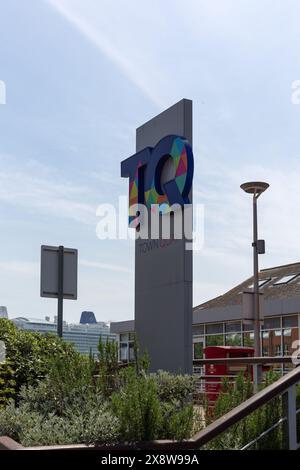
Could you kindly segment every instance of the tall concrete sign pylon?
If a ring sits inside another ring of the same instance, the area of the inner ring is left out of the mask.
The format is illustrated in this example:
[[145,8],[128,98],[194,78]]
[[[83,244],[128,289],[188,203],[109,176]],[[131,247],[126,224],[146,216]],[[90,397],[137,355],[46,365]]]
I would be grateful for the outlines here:
[[[135,330],[141,352],[147,351],[150,357],[150,371],[161,369],[176,373],[192,373],[192,249],[187,249],[187,243],[192,231],[192,215],[186,221],[183,212],[189,210],[192,214],[192,189],[193,167],[192,138],[192,101],[183,99],[143,125],[136,130],[136,154],[121,163],[121,176],[129,178],[129,204],[140,202],[149,207],[149,218],[146,223],[150,225],[152,215],[151,204],[170,205],[179,203],[183,207],[182,211],[174,212],[172,222],[173,228],[181,216],[184,235],[181,239],[175,238],[173,229],[169,239],[162,236],[161,232],[154,238],[150,232],[147,238],[140,238],[138,231],[135,243]],[[137,214],[130,212],[129,221]],[[161,218],[166,217],[162,213]]]

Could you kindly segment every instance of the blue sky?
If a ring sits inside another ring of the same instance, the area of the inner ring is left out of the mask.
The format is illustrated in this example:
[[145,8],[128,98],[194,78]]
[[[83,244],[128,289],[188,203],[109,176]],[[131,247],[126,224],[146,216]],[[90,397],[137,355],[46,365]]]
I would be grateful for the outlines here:
[[299,133],[300,107],[291,103],[292,82],[300,78],[300,6],[298,1],[214,0],[118,0],[114,1],[78,0],[1,0],[0,79],[6,82],[6,105],[0,105],[0,304],[8,306],[10,316],[25,315],[40,317],[56,314],[56,301],[39,298],[39,261],[41,244],[62,244],[79,249],[79,300],[65,302],[65,319],[77,322],[82,309],[93,310],[99,320],[120,320],[133,317],[133,275],[134,257],[132,241],[99,241],[96,236],[96,206],[104,202],[116,202],[119,195],[127,195],[127,181],[120,178],[120,161],[135,152],[135,128],[183,97],[192,99],[194,104],[194,152],[195,160],[194,201],[205,206],[205,243],[202,251],[194,255],[194,305],[221,294],[251,273],[251,200],[238,189],[242,181],[261,179],[270,182],[270,188],[259,201],[260,236],[266,239],[267,253],[259,259],[262,267],[299,261],[300,145]]

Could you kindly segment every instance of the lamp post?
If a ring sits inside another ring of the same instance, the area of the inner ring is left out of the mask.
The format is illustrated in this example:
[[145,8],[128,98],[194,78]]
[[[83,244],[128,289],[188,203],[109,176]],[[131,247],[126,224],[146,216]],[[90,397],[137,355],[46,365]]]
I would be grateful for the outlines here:
[[[259,281],[258,255],[265,253],[265,245],[264,240],[258,240],[257,208],[257,199],[269,186],[269,184],[264,182],[248,182],[239,186],[247,193],[253,195],[253,241],[252,245],[253,249],[253,273],[254,277],[253,290],[253,303],[254,335],[254,353],[255,357],[261,357],[260,323]],[[254,384],[256,389],[261,380],[261,365],[254,366]]]

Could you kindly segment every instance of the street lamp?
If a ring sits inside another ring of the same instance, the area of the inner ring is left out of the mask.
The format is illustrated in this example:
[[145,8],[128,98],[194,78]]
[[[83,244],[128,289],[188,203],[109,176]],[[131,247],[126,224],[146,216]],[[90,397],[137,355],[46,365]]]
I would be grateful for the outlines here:
[[[254,353],[255,357],[261,357],[260,327],[260,314],[259,291],[258,259],[258,255],[265,253],[265,245],[264,240],[258,240],[257,217],[257,199],[269,186],[269,184],[264,182],[248,182],[239,186],[247,193],[253,195],[253,241],[252,245],[253,249],[253,267],[254,277],[253,290],[254,330]],[[261,380],[261,366],[257,365],[254,369],[254,383],[256,387]]]

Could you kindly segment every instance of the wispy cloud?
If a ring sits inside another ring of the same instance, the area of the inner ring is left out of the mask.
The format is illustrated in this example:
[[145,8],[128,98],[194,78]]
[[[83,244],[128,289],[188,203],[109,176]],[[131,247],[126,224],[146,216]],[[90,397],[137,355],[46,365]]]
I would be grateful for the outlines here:
[[0,203],[11,205],[37,211],[44,214],[73,220],[79,222],[89,224],[95,223],[95,213],[96,207],[86,202],[87,188],[79,185],[77,186],[68,181],[64,180],[59,181],[58,175],[55,170],[36,164],[31,160],[21,164],[15,164],[13,158],[0,157]]
[[99,28],[97,28],[78,14],[68,3],[68,5],[62,0],[46,0],[48,4],[52,6],[58,12],[72,25],[82,34],[121,70],[128,80],[134,84],[143,94],[159,108],[160,108],[164,105],[153,90],[152,88],[146,85],[147,81],[145,75],[141,71],[140,65],[129,60],[124,50],[123,51],[118,49],[113,42],[108,39]]
[[0,262],[0,269],[2,270],[9,271],[15,273],[25,275],[23,274],[29,275],[36,274],[38,271],[39,267],[38,263],[31,262],[11,261]]
[[124,273],[128,273],[132,274],[132,271],[124,266],[117,265],[113,264],[110,264],[99,262],[85,260],[81,260],[79,264],[85,267],[94,268],[102,270],[106,270]]

